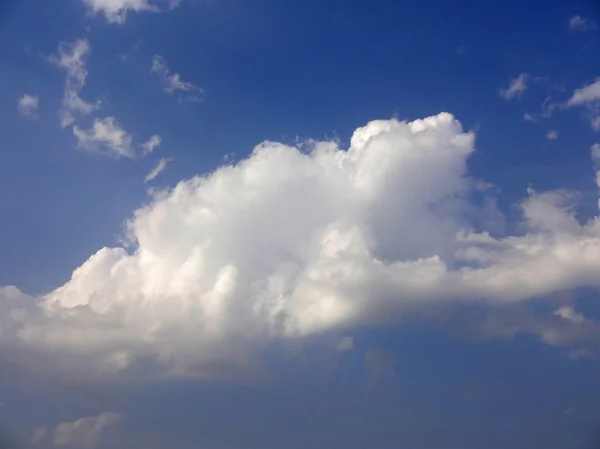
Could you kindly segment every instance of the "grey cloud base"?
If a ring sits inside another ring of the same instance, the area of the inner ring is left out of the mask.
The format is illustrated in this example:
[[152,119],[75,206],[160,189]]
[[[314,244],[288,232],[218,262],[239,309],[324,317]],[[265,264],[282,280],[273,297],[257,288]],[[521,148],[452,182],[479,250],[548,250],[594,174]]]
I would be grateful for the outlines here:
[[[571,195],[567,192],[530,193],[521,204],[525,234],[501,237],[473,227],[472,222],[489,222],[502,215],[493,207],[477,207],[472,195],[488,187],[468,176],[466,162],[474,150],[474,139],[451,114],[445,113],[412,122],[379,119],[355,131],[347,151],[334,142],[310,142],[310,150],[267,141],[257,147],[249,157],[233,166],[225,166],[208,175],[183,181],[172,189],[159,192],[127,222],[129,248],[102,248],[74,272],[70,281],[48,294],[34,299],[13,288],[0,289],[2,342],[13,351],[46,355],[64,370],[93,372],[98,376],[227,376],[234,372],[260,373],[260,354],[273,342],[296,341],[334,331],[350,332],[361,325],[397,322],[414,313],[424,315],[442,305],[482,303],[501,304],[514,303],[580,287],[597,287],[600,283],[600,225],[597,218],[581,224],[570,212]],[[563,309],[553,317],[572,327],[579,322],[596,332],[597,326],[571,309]],[[536,323],[536,332],[552,345],[566,342],[543,332]]]

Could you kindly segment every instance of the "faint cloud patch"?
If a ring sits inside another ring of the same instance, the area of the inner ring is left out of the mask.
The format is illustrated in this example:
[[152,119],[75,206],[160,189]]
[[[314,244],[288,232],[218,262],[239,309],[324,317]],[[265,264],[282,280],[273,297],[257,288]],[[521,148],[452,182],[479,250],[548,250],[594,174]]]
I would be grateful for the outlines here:
[[573,15],[569,20],[569,27],[571,30],[584,31],[593,31],[597,29],[597,25],[595,21],[591,20],[592,19],[585,18],[579,15]]
[[95,417],[89,417],[81,418],[71,422],[65,422],[58,424],[54,432],[54,436],[53,440],[54,446],[63,446],[74,445],[89,448],[95,447],[102,437],[105,430],[121,421],[121,415],[114,413],[103,413]]
[[204,91],[199,87],[190,82],[183,81],[180,75],[171,71],[163,57],[159,55],[154,55],[152,62],[151,72],[157,74],[163,86],[164,91],[170,94],[179,93],[180,95],[180,100],[195,102],[200,101]]
[[30,442],[34,444],[38,443],[44,439],[48,432],[46,428],[44,427],[40,427],[35,430],[32,435],[30,439]]
[[17,108],[20,113],[24,116],[33,119],[37,118],[37,113],[39,106],[39,97],[35,95],[26,94],[19,98]]
[[507,88],[500,89],[499,93],[502,98],[508,101],[516,98],[520,98],[527,88],[528,74],[526,73],[521,73],[516,77],[511,80]]

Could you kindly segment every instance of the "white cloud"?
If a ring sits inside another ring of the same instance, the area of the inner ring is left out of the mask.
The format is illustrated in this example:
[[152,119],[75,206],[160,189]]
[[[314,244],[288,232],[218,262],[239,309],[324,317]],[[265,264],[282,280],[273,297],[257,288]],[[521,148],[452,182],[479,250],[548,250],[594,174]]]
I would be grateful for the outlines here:
[[118,24],[123,24],[126,20],[128,12],[149,12],[156,13],[161,11],[161,7],[171,10],[179,6],[181,0],[157,0],[153,1],[149,0],[82,0],[90,13],[95,15],[99,13],[103,14],[108,22]]
[[566,102],[567,107],[583,107],[587,112],[587,118],[589,119],[590,125],[595,131],[600,131],[600,78],[598,78],[592,83],[584,86],[578,89],[576,89],[570,99]]
[[567,106],[578,106],[591,103],[596,102],[600,100],[600,78],[598,78],[592,83],[575,90],[571,98],[567,101]]
[[500,89],[499,93],[501,97],[508,101],[516,98],[520,98],[523,92],[527,89],[528,73],[520,73],[517,77],[512,79],[508,87],[504,89]]
[[31,118],[36,118],[39,105],[39,97],[35,95],[25,94],[19,98],[17,107],[19,112],[26,117]]
[[178,73],[172,73],[163,57],[159,55],[155,55],[153,58],[151,72],[156,73],[161,81],[162,82],[164,91],[171,94],[178,92],[185,95],[182,98],[188,101],[199,101],[200,97],[203,93],[202,89],[192,83],[183,81]]
[[596,29],[597,27],[596,23],[592,20],[577,15],[574,16],[569,19],[569,28],[573,30],[586,31],[591,31]]
[[40,427],[34,431],[30,440],[31,443],[37,443],[44,439],[47,434],[47,429],[44,427]]
[[269,141],[257,146],[250,157],[209,174],[185,180],[172,189],[160,192],[126,224],[131,247],[102,248],[74,272],[70,281],[45,296],[29,299],[15,288],[0,289],[0,326],[4,331],[4,342],[25,351],[33,350],[46,371],[51,367],[99,376],[117,373],[214,376],[254,371],[261,360],[258,354],[272,343],[291,341],[335,331],[349,335],[356,326],[386,322],[447,304],[512,304],[571,289],[600,286],[600,219],[578,222],[573,211],[574,194],[563,191],[537,193],[531,189],[522,204],[522,234],[497,238],[471,224],[500,214],[493,206],[478,207],[470,200],[480,193],[479,182],[467,177],[467,160],[474,150],[474,140],[449,113],[407,123],[394,120],[378,120],[354,131],[349,150],[340,149],[337,142],[314,142],[311,152]]
[[91,129],[83,130],[76,126],[73,127],[73,133],[77,140],[79,148],[92,152],[100,153],[116,157],[134,158],[135,154],[132,147],[132,138],[119,124],[114,117],[109,117],[102,119],[95,119]]
[[157,176],[165,170],[167,165],[171,160],[166,158],[161,158],[158,162],[156,166],[149,172],[145,178],[145,182],[148,182],[155,179]]
[[150,137],[148,141],[144,142],[142,145],[143,154],[145,155],[149,154],[155,150],[161,143],[161,138],[159,135],[155,134]]
[[555,130],[551,130],[546,133],[546,138],[549,140],[554,140],[558,139],[558,132]]
[[66,422],[58,424],[54,432],[54,438],[53,440],[54,446],[65,446],[72,445],[81,446],[87,448],[93,448],[100,440],[104,431],[108,428],[118,423],[121,418],[117,413],[103,413],[95,417],[88,417],[79,419],[72,422]]
[[89,42],[85,39],[80,39],[72,43],[61,42],[59,46],[58,55],[51,55],[49,60],[54,64],[63,69],[67,72],[62,103],[62,107],[59,113],[62,127],[70,126],[75,120],[75,114],[88,114],[99,108],[99,102],[91,103],[84,100],[79,95],[81,90],[85,86],[88,74],[85,64],[90,51]]
[[536,117],[532,114],[528,113],[525,113],[523,118],[524,120],[532,123],[536,123],[537,121]]

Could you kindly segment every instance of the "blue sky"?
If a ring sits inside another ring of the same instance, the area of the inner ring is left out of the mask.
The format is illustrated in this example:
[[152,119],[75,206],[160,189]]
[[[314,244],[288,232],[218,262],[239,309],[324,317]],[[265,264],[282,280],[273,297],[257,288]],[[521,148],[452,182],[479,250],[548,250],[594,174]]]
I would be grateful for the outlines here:
[[243,0],[7,0],[0,3],[0,115],[2,126],[0,273],[0,352],[7,368],[0,378],[1,418],[21,447],[109,447],[231,449],[307,448],[490,448],[581,447],[594,437],[600,419],[598,379],[600,348],[600,227],[597,220],[600,183],[600,6],[594,1],[507,3],[421,1]]

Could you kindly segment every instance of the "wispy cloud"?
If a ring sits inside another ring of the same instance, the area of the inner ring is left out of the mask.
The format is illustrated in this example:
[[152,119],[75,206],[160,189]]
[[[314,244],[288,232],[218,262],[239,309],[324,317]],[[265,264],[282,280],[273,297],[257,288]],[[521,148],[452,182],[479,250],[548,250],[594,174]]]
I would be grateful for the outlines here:
[[24,116],[30,118],[36,118],[39,105],[39,97],[35,95],[26,94],[19,98],[17,108],[20,113]]
[[54,431],[53,446],[81,446],[87,448],[92,448],[99,442],[105,430],[119,422],[121,418],[120,414],[112,413],[103,413],[97,416],[81,418],[71,422],[65,422],[58,424]]
[[88,114],[99,108],[99,102],[91,103],[84,100],[80,97],[80,92],[86,83],[88,72],[85,64],[90,51],[90,47],[89,42],[85,39],[80,39],[72,43],[63,42],[59,44],[58,54],[49,57],[49,61],[66,71],[67,75],[65,83],[61,110],[58,112],[62,127],[66,127],[74,123],[76,113],[84,114]]
[[181,77],[178,73],[172,73],[163,57],[159,55],[153,56],[151,72],[156,73],[161,81],[165,92],[172,94],[178,92],[182,95],[181,98],[187,101],[199,101],[203,91],[200,87],[195,85],[191,82],[183,81]]
[[587,111],[586,116],[590,122],[590,126],[596,131],[600,131],[600,78],[597,78],[594,82],[575,90],[571,97],[566,104],[567,107],[582,107]]
[[[82,0],[90,14],[95,15],[99,13],[103,15],[109,23],[118,24],[125,24],[128,12],[134,12],[138,13],[143,12],[157,13],[166,10],[172,10],[179,6],[181,2],[180,0],[159,0],[155,1],[147,0]],[[165,7],[161,8],[162,4]]]
[[161,158],[158,162],[156,166],[146,175],[145,180],[146,183],[153,180],[161,173],[165,170],[168,163],[172,161],[172,159],[165,158]]
[[88,151],[100,153],[120,158],[122,157],[131,158],[135,156],[132,146],[132,138],[120,125],[114,117],[108,117],[104,119],[95,119],[91,129],[83,130],[76,126],[73,127],[73,132],[80,148]]
[[523,119],[526,121],[533,123],[537,122],[537,120],[535,116],[533,114],[529,113],[525,113]]
[[573,30],[584,31],[592,31],[597,29],[597,24],[592,20],[583,17],[579,15],[575,15],[569,19],[569,28]]
[[577,106],[591,103],[593,102],[600,101],[600,78],[598,78],[592,83],[584,86],[580,88],[575,90],[573,94],[567,103],[567,106]]
[[499,93],[501,97],[508,101],[516,98],[520,98],[523,93],[527,88],[528,73],[520,73],[517,77],[512,79],[508,87],[503,89],[500,89]]
[[546,138],[549,140],[554,140],[558,139],[558,132],[555,130],[551,130],[546,133]]
[[160,145],[162,140],[160,136],[156,134],[151,136],[148,140],[142,144],[143,154],[145,155],[149,154]]
[[38,443],[42,440],[44,439],[48,432],[46,428],[44,427],[40,427],[35,430],[32,435],[30,439],[30,442],[34,444]]

